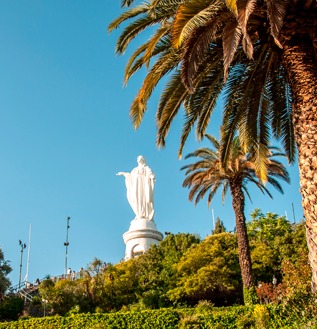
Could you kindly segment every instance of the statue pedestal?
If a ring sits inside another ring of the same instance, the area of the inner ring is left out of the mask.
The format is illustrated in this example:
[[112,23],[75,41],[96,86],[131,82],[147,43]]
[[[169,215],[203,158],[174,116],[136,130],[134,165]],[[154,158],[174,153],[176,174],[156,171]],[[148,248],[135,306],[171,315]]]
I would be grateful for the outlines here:
[[125,260],[132,258],[144,253],[149,249],[150,245],[154,244],[158,245],[158,244],[163,238],[163,234],[157,230],[155,222],[145,219],[135,219],[131,221],[129,231],[123,234],[123,238],[126,245]]

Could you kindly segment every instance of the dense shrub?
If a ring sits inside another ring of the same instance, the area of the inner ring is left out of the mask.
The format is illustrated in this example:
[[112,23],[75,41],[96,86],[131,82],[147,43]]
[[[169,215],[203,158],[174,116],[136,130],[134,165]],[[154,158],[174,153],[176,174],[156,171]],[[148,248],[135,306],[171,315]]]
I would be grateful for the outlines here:
[[0,329],[97,329],[109,328],[110,329],[147,329],[151,328],[164,329],[189,328],[193,329],[198,328],[205,329],[209,328],[218,329],[259,329],[263,328],[278,329],[316,328],[316,308],[314,300],[301,300],[299,307],[293,310],[294,305],[269,305],[241,306],[217,308],[205,307],[181,309],[167,309],[110,313],[78,314],[72,314],[66,317],[58,316],[54,316],[42,318],[33,318],[21,320],[14,322],[0,323]]
[[0,301],[0,320],[17,320],[19,316],[22,312],[24,307],[24,303],[23,299],[17,296],[13,295],[9,295],[4,298],[4,299]]
[[143,328],[176,328],[179,321],[179,315],[175,310],[169,309],[163,309],[161,310],[149,311],[99,314],[73,314],[67,317],[55,316],[43,318],[33,318],[22,320],[16,322],[0,323],[0,329],[20,329],[24,328],[33,329],[49,329],[53,328],[64,329],[81,329],[122,328],[140,329]]

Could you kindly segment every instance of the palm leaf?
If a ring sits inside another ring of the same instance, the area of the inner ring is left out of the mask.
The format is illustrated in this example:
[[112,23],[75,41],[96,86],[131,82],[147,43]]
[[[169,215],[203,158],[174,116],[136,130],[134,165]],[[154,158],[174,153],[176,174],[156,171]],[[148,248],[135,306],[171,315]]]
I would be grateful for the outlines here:
[[156,31],[153,35],[149,42],[147,43],[147,47],[145,52],[144,53],[143,59],[146,64],[146,65],[148,69],[150,60],[152,57],[157,45],[162,38],[168,33],[170,28],[168,28],[170,27],[165,25],[158,29]]
[[[223,1],[219,0],[208,1],[204,0],[197,0],[193,1],[187,1],[184,5],[180,5],[176,14],[172,30],[173,38],[173,46],[178,49],[182,44],[192,32],[192,31],[201,26],[206,25],[212,16],[221,8],[223,8]],[[212,2],[212,4],[208,4]]]
[[236,15],[238,14],[237,4],[237,0],[226,0],[226,4],[229,9]]
[[167,135],[171,124],[174,118],[177,114],[184,100],[188,94],[188,92],[184,85],[182,84],[179,72],[173,75],[167,84],[161,96],[157,113],[156,125],[158,130],[157,135],[157,140],[156,142],[158,146],[165,147],[165,138]]
[[[143,56],[141,57],[140,57],[145,50],[148,46],[148,42],[143,45],[139,47],[136,51],[130,58],[127,64],[125,71],[124,83],[127,84],[128,81],[133,74],[143,67],[146,63]],[[169,39],[166,35],[165,37],[161,38],[157,44],[156,44],[155,48],[152,52],[152,57],[154,57],[160,54],[163,55],[169,51],[170,49],[170,43]]]
[[196,132],[198,139],[201,139],[205,133],[209,121],[204,120],[204,118],[209,119],[212,112],[216,105],[216,102],[222,90],[223,78],[223,67],[221,62],[219,53],[212,52],[217,56],[208,56],[206,66],[201,65],[200,72],[195,81],[196,88],[196,92],[185,101],[185,122],[183,126],[182,134],[178,154],[179,158],[181,158],[184,145],[193,126],[198,121]]
[[266,0],[267,6],[267,12],[270,25],[271,29],[271,35],[273,36],[275,43],[279,46],[277,47],[283,48],[283,47],[278,39],[280,32],[281,29],[283,25],[287,7],[288,5],[288,1],[282,0]]
[[149,42],[143,44],[132,54],[127,63],[126,66],[125,71],[124,82],[126,85],[129,79],[133,74],[134,73],[144,65],[144,61],[143,57],[141,58],[137,58],[143,53],[144,53],[148,46]]
[[222,36],[223,43],[223,47],[224,69],[224,81],[226,81],[228,76],[228,70],[231,63],[232,62],[240,41],[241,37],[241,29],[238,24],[239,23],[235,20],[231,21],[229,21],[226,25],[223,31],[223,38]]
[[281,141],[290,163],[294,162],[296,153],[296,148],[294,136],[294,130],[292,118],[292,105],[291,103],[292,99],[289,85],[285,77],[286,76],[283,67],[279,65],[274,71],[274,75],[271,76],[271,82],[269,86],[268,90],[271,96],[272,102],[274,99],[274,108],[272,108],[272,130],[275,137]]
[[130,109],[130,116],[132,120],[134,127],[138,128],[142,120],[144,114],[146,110],[146,104],[152,93],[155,87],[162,77],[175,68],[178,62],[178,55],[174,53],[167,53],[158,58],[156,62],[151,69],[144,80],[143,84],[134,100]]
[[132,8],[126,11],[116,19],[110,23],[108,27],[108,31],[109,33],[113,31],[113,30],[117,28],[124,22],[141,14],[145,14],[149,9],[149,5],[147,4],[143,4],[135,8]]
[[133,4],[136,0],[121,0],[121,6],[123,7],[127,7]]
[[137,19],[127,26],[122,33],[119,38],[117,42],[116,48],[116,52],[120,54],[123,54],[128,46],[132,40],[144,30],[150,26],[151,26],[160,22],[161,18],[159,17],[155,19],[154,19],[148,15],[144,15],[144,16]]
[[[215,38],[215,33],[218,28],[217,20],[211,21],[208,25],[196,28],[186,41],[183,48],[182,61],[182,78],[184,83],[191,93],[195,92],[194,91],[194,84],[198,74],[203,69],[200,67],[202,63],[206,61],[206,57],[211,57],[207,55],[208,53],[212,54],[213,59],[210,59],[209,63],[215,63],[218,61],[222,60],[222,49],[215,44],[212,44],[212,42]],[[216,60],[216,56],[218,57]]]

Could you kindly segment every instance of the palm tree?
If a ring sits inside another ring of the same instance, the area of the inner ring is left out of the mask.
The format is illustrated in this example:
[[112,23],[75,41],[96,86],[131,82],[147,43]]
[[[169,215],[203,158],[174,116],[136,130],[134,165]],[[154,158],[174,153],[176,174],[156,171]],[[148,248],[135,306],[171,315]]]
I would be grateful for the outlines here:
[[[271,134],[280,139],[289,158],[290,162],[294,161],[295,147],[291,117],[291,102],[289,85],[285,78],[284,71],[278,60],[280,55],[276,50],[269,47],[269,41],[258,43],[252,47],[254,61],[250,62],[243,54],[244,48],[233,47],[236,51],[230,57],[231,69],[228,74],[228,65],[223,65],[224,49],[232,48],[225,45],[222,47],[222,34],[215,31],[226,28],[226,18],[233,33],[237,28],[234,14],[229,11],[224,1],[211,1],[155,0],[129,9],[109,25],[109,32],[127,20],[134,19],[123,31],[117,42],[117,53],[122,54],[133,39],[146,28],[159,23],[158,28],[149,41],[138,47],[127,63],[125,78],[126,83],[137,70],[144,66],[148,67],[149,71],[131,107],[130,114],[136,129],[140,125],[150,96],[160,80],[167,75],[169,76],[159,102],[157,110],[156,122],[158,131],[157,138],[157,146],[165,146],[165,139],[169,131],[171,123],[183,105],[185,109],[185,119],[179,152],[181,158],[184,144],[192,128],[196,123],[196,134],[199,140],[203,138],[219,96],[225,94],[224,124],[225,146],[230,143],[238,126],[241,143],[245,145],[253,145],[258,152],[258,162],[264,164]],[[258,173],[264,180],[267,173],[265,165],[257,168]],[[217,15],[217,25],[213,26],[214,20],[212,14]],[[123,5],[131,5],[132,1],[123,1]],[[155,63],[149,68],[151,58]],[[226,84],[223,79],[224,74],[228,79]],[[218,39],[212,40],[213,35],[218,35]],[[223,155],[225,161],[227,154],[224,150]],[[212,11],[207,5],[212,4]],[[179,63],[183,65],[179,71]],[[245,31],[247,41],[249,36]]]
[[[238,129],[241,143],[244,147],[251,146],[257,151],[257,172],[263,180],[267,174],[265,159],[272,135],[280,139],[291,163],[295,158],[295,141],[298,150],[302,203],[306,219],[307,235],[310,262],[312,269],[312,291],[317,292],[317,196],[317,100],[316,96],[317,84],[317,66],[316,55],[317,39],[316,14],[317,2],[313,0],[172,0],[149,0],[147,9],[141,13],[137,11],[141,5],[127,9],[111,28],[117,27],[127,19],[135,20],[121,33],[127,37],[119,39],[118,44],[123,43],[125,47],[142,31],[156,24],[165,29],[163,34],[156,33],[151,42],[143,45],[135,52],[128,64],[126,78],[129,79],[134,72],[144,66],[149,66],[149,71],[140,90],[131,108],[131,115],[136,128],[141,122],[150,96],[160,80],[170,73],[157,110],[158,146],[164,146],[171,123],[183,104],[185,111],[185,117],[179,155],[192,127],[196,124],[196,133],[199,139],[203,137],[210,121],[211,114],[220,95],[225,95],[224,118],[222,133],[223,145],[222,160],[225,164],[229,157],[230,145]],[[137,0],[124,0],[123,4],[129,6],[136,4]],[[150,66],[151,58],[154,64]],[[118,47],[118,52],[123,51]]]
[[[224,114],[223,132],[224,146],[222,152],[223,162],[227,161],[231,142],[237,129],[243,145],[260,143],[262,156],[266,153],[270,121],[274,136],[283,137],[284,147],[291,161],[294,159],[293,138],[294,133],[298,152],[302,202],[304,212],[306,219],[306,229],[310,263],[312,270],[312,292],[317,292],[317,209],[316,205],[317,177],[317,102],[316,98],[317,82],[317,23],[316,16],[317,2],[310,0],[285,0],[281,1],[232,0],[230,11],[224,3],[215,0],[211,0],[204,3],[200,2],[201,7],[197,10],[196,1],[190,0],[179,7],[174,22],[174,45],[185,49],[182,55],[182,74],[184,84],[193,92],[198,73],[204,65],[202,59],[209,55],[211,44],[219,42],[223,48],[224,68],[224,78],[228,77],[227,98]],[[249,59],[255,59],[251,63],[255,68],[250,67],[249,62],[244,67],[246,74],[238,68],[245,60],[240,61],[242,50]],[[279,102],[279,95],[283,95],[290,100],[287,104]]]
[[[250,197],[248,193],[247,186],[248,182],[254,183],[262,192],[267,194],[272,197],[270,193],[261,180],[256,176],[254,158],[254,154],[243,151],[238,137],[234,138],[230,148],[229,155],[228,165],[224,168],[221,158],[221,144],[217,139],[210,135],[205,136],[211,143],[213,148],[200,148],[194,152],[187,155],[185,158],[198,158],[199,160],[195,163],[183,166],[181,169],[186,171],[185,173],[186,177],[182,186],[190,188],[189,197],[190,201],[194,200],[195,205],[208,193],[208,207],[219,188],[222,187],[222,198],[223,200],[229,188],[232,196],[232,204],[235,215],[237,236],[238,242],[239,260],[244,290],[244,298],[246,304],[250,302],[245,294],[254,286],[252,275],[252,270],[249,245],[246,227],[246,221],[244,213],[245,201],[245,193]],[[271,147],[270,151],[267,155],[268,169],[268,182],[283,194],[282,188],[276,178],[289,182],[289,176],[283,164],[273,159],[273,157],[284,155],[275,148]]]

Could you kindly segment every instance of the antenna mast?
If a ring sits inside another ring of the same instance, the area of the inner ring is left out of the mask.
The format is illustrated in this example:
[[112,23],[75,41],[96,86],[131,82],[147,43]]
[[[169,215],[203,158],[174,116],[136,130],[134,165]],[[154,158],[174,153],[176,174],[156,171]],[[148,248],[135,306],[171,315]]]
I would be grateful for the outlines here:
[[67,272],[67,268],[68,254],[68,244],[69,246],[68,237],[68,231],[70,227],[69,225],[70,217],[67,217],[66,235],[66,242],[64,242],[64,246],[66,247],[65,262],[65,268],[64,273],[66,277]]

